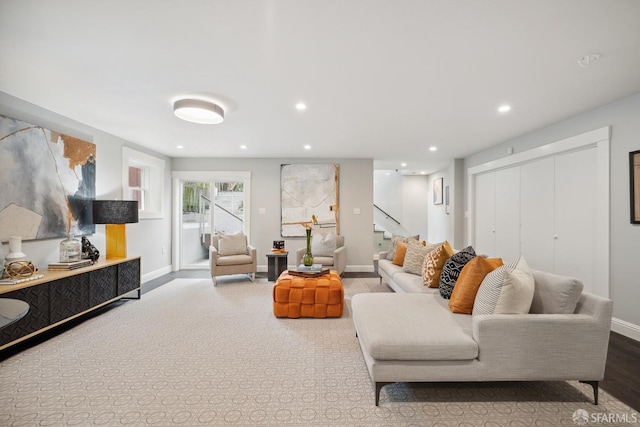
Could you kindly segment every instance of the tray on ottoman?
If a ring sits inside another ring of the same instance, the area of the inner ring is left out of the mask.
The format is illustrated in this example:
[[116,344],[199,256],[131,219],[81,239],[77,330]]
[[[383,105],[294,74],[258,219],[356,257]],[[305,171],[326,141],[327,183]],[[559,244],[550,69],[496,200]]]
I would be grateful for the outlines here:
[[303,317],[323,318],[330,317],[342,317],[344,305],[344,289],[339,274],[332,269],[329,273],[316,277],[306,277],[291,275],[287,270],[281,274],[273,288],[273,310],[276,317],[298,318]]

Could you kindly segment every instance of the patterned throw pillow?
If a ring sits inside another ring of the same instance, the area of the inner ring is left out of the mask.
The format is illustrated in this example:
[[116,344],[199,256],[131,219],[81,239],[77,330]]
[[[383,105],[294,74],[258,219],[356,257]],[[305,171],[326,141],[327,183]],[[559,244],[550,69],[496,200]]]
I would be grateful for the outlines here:
[[468,246],[447,259],[442,269],[439,286],[439,291],[441,296],[446,299],[450,299],[450,298],[460,274],[465,265],[474,258],[476,254],[472,246]]
[[422,268],[425,258],[432,250],[436,249],[439,245],[432,245],[425,243],[424,245],[417,240],[410,239],[407,243],[407,252],[404,259],[403,267],[403,271],[414,274],[419,275],[422,273]]
[[487,275],[480,286],[474,304],[472,315],[493,314],[524,314],[529,313],[534,293],[534,279],[524,257],[520,256],[519,258],[512,262],[496,269]]
[[479,288],[486,275],[504,264],[501,258],[486,258],[481,256],[477,256],[467,263],[462,270],[454,287],[449,304],[450,311],[454,313],[471,314],[472,312],[476,296]]
[[439,287],[439,282],[442,269],[447,259],[455,253],[447,241],[446,241],[428,254],[424,259],[422,271],[423,284],[429,287],[435,288]]
[[408,242],[408,240],[412,239],[419,240],[419,235],[411,236],[406,237],[404,236],[393,234],[392,236],[390,249],[387,254],[387,259],[393,261],[395,255],[396,247],[398,242]]

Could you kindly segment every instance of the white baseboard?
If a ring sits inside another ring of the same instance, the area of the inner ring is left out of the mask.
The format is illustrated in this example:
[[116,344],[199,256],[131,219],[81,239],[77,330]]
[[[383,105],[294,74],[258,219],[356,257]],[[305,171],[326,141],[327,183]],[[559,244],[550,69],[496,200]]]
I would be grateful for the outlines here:
[[611,328],[612,331],[620,334],[640,342],[640,326],[630,323],[613,317]]
[[[374,272],[374,265],[347,265],[345,271],[348,272]],[[266,265],[257,265],[257,272],[266,273],[268,270]],[[297,266],[293,265],[288,265],[288,269],[295,270]]]
[[149,281],[169,273],[172,271],[172,267],[169,265],[170,266],[161,267],[163,268],[142,275],[141,279],[141,283],[145,283]]
[[345,271],[348,272],[374,272],[374,266],[372,265],[347,265]]

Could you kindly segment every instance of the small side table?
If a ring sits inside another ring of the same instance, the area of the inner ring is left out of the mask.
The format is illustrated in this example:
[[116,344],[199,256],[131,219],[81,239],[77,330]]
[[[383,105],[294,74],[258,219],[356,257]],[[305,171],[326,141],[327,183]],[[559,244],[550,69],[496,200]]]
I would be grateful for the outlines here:
[[269,253],[266,255],[268,260],[268,281],[276,281],[280,274],[287,269],[288,261],[288,251],[283,253]]

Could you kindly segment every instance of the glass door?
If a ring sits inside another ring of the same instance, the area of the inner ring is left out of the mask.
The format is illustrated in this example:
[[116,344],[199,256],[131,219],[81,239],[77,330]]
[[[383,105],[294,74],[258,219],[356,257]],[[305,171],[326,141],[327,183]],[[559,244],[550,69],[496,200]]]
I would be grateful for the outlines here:
[[202,182],[184,181],[182,187],[182,197],[181,234],[182,238],[181,247],[181,257],[183,266],[194,268],[208,268],[209,246],[210,245],[212,205],[211,192],[212,185],[208,182]]
[[217,233],[234,234],[240,232],[249,233],[245,228],[245,208],[246,204],[245,183],[241,180],[228,180],[214,179],[207,181],[181,181],[181,233],[180,254],[181,268],[194,269],[209,269],[209,247],[211,243],[211,233]]

